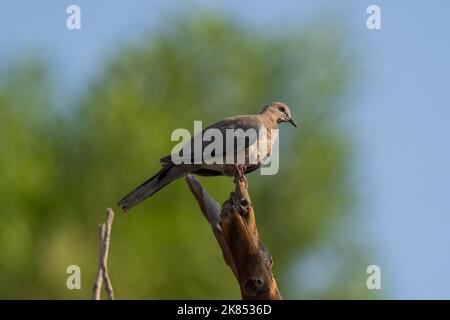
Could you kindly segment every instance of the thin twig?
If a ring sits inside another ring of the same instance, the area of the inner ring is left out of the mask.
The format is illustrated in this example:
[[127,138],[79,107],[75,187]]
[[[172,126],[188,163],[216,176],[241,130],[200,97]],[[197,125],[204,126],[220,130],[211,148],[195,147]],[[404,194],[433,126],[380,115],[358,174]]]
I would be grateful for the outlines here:
[[107,217],[106,222],[98,225],[99,233],[99,241],[100,245],[99,250],[99,263],[98,270],[96,278],[93,289],[93,300],[101,300],[101,290],[102,282],[104,283],[108,298],[112,301],[114,299],[113,288],[109,277],[107,265],[110,241],[111,229],[114,217],[114,213],[111,208],[107,208],[106,213]]
[[103,254],[103,232],[105,225],[103,224],[99,224],[98,226],[99,242],[99,263],[98,270],[96,278],[93,289],[93,299],[96,300],[100,300],[101,296],[101,289],[103,278],[103,269],[101,265],[102,258]]

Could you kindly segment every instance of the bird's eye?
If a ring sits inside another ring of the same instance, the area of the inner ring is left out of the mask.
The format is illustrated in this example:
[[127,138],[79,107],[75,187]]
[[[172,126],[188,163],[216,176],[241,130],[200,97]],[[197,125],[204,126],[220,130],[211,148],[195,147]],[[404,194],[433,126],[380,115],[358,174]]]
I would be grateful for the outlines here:
[[279,110],[284,113],[286,111],[284,107],[280,107]]

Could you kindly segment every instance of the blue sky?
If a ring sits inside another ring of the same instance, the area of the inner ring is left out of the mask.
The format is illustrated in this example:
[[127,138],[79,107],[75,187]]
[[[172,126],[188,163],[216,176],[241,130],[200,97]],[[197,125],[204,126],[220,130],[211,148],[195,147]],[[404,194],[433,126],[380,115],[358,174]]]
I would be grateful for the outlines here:
[[[383,288],[391,298],[450,298],[450,125],[450,18],[450,1],[367,1],[363,0],[345,1],[282,1],[218,1],[213,3],[205,1],[191,1],[192,6],[197,8],[206,7],[230,14],[254,28],[270,28],[270,22],[298,25],[323,12],[332,12],[350,27],[352,42],[356,44],[365,64],[363,92],[352,100],[351,110],[346,116],[346,126],[355,132],[357,153],[357,178],[363,202],[361,216],[367,218],[368,237],[376,249],[373,263],[381,266],[383,273]],[[43,0],[34,2],[19,0],[11,0],[0,5],[0,55],[2,66],[15,57],[38,52],[53,62],[56,74],[67,91],[78,90],[95,70],[94,66],[123,42],[136,40],[145,30],[159,26],[176,7],[175,1],[131,1]],[[65,28],[65,8],[71,4],[80,5],[82,12],[82,31],[72,32]],[[380,5],[383,30],[369,31],[366,27],[366,7],[371,4]]]

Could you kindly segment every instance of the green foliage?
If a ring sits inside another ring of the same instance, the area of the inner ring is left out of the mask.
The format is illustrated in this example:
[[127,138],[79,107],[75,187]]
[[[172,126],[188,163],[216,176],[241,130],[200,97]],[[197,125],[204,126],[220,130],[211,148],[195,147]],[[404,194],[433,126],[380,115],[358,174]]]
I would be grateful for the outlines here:
[[[257,112],[268,102],[279,100],[291,105],[295,120],[301,124],[300,129],[283,128],[281,132],[281,169],[277,176],[251,175],[249,184],[261,234],[275,261],[274,268],[281,290],[287,298],[308,297],[308,292],[295,285],[293,266],[302,263],[302,254],[325,243],[332,247],[337,228],[345,220],[352,208],[353,193],[349,178],[349,145],[335,118],[343,109],[339,102],[353,82],[352,57],[348,48],[343,45],[341,29],[318,22],[305,29],[282,35],[261,33],[244,28],[217,16],[205,15],[177,21],[171,29],[151,36],[141,44],[124,47],[105,65],[97,67],[101,75],[87,87],[87,93],[75,100],[71,97],[73,108],[62,112],[52,108],[54,93],[44,66],[28,61],[23,68],[10,68],[0,88],[0,172],[1,215],[0,221],[0,298],[89,298],[97,264],[97,224],[105,218],[103,210],[159,169],[159,158],[169,153],[174,144],[170,139],[171,130],[181,127],[192,129],[193,120],[203,120],[205,125],[231,115]],[[180,179],[126,215],[117,215],[113,228],[110,256],[110,275],[118,298],[240,298],[238,285],[226,266],[210,229],[184,183]],[[361,258],[358,247],[345,242],[334,247],[336,252],[347,251],[339,258],[348,266],[335,276],[328,287],[317,293],[317,297],[362,297],[365,281],[352,276]],[[233,186],[230,178],[201,179],[218,202],[226,199]],[[65,288],[66,266],[78,264],[82,271],[82,291],[70,291]],[[365,270],[362,262],[360,272]]]

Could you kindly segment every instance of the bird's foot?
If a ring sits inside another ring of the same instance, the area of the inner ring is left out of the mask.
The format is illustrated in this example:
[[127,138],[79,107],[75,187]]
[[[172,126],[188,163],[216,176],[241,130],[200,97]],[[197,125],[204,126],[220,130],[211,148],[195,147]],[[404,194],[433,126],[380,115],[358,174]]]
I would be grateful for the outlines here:
[[244,182],[245,184],[245,188],[248,188],[248,184],[247,180],[245,176],[246,166],[241,164],[237,164],[233,167],[235,168],[235,172],[234,177],[235,175],[236,182]]
[[224,168],[223,173],[223,174],[227,176],[231,176],[235,178],[235,182],[245,182],[246,189],[248,187],[247,178],[246,180],[245,174],[246,170],[246,166],[242,164],[235,164],[233,165],[229,165]]

